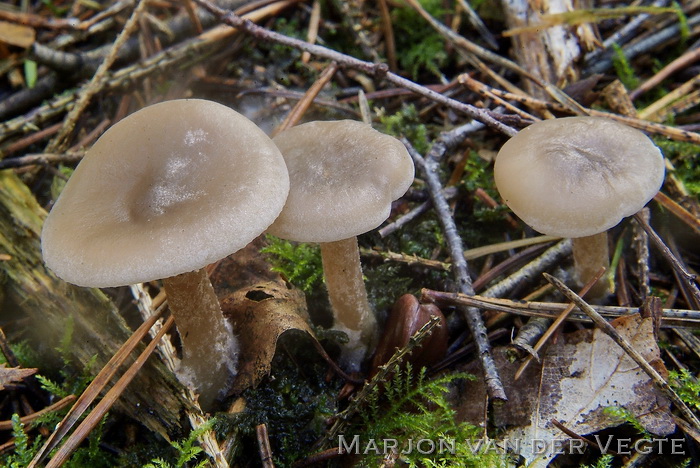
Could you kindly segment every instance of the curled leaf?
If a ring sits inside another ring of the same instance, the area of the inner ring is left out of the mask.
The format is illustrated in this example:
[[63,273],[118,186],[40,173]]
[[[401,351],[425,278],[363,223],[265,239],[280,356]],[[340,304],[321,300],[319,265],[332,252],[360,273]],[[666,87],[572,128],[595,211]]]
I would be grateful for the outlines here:
[[239,393],[247,388],[256,386],[270,371],[278,338],[288,330],[299,330],[306,333],[315,339],[312,331],[307,323],[308,317],[304,293],[299,290],[293,289],[283,281],[277,282],[270,281],[249,286],[229,295],[220,302],[224,314],[230,322],[239,340],[240,351],[239,358],[239,370],[232,390],[234,394]]

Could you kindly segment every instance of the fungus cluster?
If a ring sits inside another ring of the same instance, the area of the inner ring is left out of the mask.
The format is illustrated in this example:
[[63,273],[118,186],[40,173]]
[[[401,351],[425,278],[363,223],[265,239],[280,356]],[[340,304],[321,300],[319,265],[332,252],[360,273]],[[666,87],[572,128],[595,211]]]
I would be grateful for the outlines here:
[[111,287],[162,279],[181,340],[183,353],[179,376],[199,393],[200,402],[205,408],[226,394],[236,373],[238,345],[229,324],[225,319],[204,267],[244,247],[271,226],[271,233],[293,240],[321,242],[331,303],[336,311],[336,325],[350,335],[349,362],[358,362],[375,339],[376,320],[367,302],[355,236],[375,228],[389,216],[391,202],[402,195],[413,181],[413,165],[405,148],[396,140],[371,129],[368,125],[350,121],[310,123],[288,130],[271,141],[253,122],[227,107],[204,99],[172,100],[144,108],[114,125],[94,144],[74,172],[46,220],[42,234],[42,253],[47,266],[64,280],[84,287]]
[[[537,122],[524,129],[507,141],[498,153],[495,164],[495,182],[504,201],[520,218],[534,229],[544,234],[573,238],[573,251],[576,275],[580,283],[585,283],[598,270],[609,265],[606,231],[644,207],[659,190],[664,180],[664,160],[660,151],[649,138],[639,131],[609,119],[592,117],[568,117]],[[603,295],[608,287],[602,280],[597,287],[597,295]]]

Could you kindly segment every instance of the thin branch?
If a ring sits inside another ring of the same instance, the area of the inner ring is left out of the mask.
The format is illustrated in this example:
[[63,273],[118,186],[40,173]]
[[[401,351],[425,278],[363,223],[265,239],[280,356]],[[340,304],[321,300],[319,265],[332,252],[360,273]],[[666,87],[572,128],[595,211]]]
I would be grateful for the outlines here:
[[[543,334],[532,348],[534,355],[530,355],[523,361],[513,377],[514,381],[519,379],[528,366],[537,355],[539,351],[549,339],[559,328],[576,306],[576,304],[572,302],[567,307],[551,324],[544,334]],[[592,277],[588,281],[579,292],[582,297],[595,285],[605,272],[605,268],[601,266],[601,269]]]
[[439,271],[450,271],[452,267],[450,263],[427,259],[411,255],[389,251],[376,250],[364,248],[360,248],[360,252],[363,257],[378,258],[384,261],[391,261],[405,264],[410,267],[419,267],[431,269]]
[[[62,409],[77,399],[74,395],[68,395],[57,402],[31,414],[20,418],[20,424],[28,424],[36,420],[49,413]],[[13,429],[13,423],[11,419],[6,421],[0,421],[0,430],[5,431]]]
[[[385,237],[397,231],[418,218],[429,210],[433,206],[429,200],[418,205],[414,208],[391,223],[386,225],[377,231],[381,237]],[[445,190],[445,198],[448,200],[452,200],[458,195],[458,191],[457,187],[447,187]]]
[[502,297],[510,293],[514,288],[523,283],[531,281],[536,277],[549,268],[558,263],[565,257],[571,254],[572,248],[572,244],[570,239],[566,239],[561,241],[549,248],[540,256],[527,264],[522,268],[513,274],[505,278],[482,293],[480,294],[485,297]]
[[[432,302],[440,306],[467,306],[499,312],[531,317],[536,316],[555,319],[569,304],[492,298],[479,295],[468,295],[457,293],[422,289],[421,294],[421,301]],[[662,327],[667,328],[681,327],[696,328],[700,325],[700,311],[681,309],[663,309],[662,314]],[[640,313],[640,307],[607,306],[593,305],[594,309],[603,316],[614,318],[631,314]],[[586,316],[580,313],[574,312],[569,316],[569,320],[580,322],[591,322]]]
[[696,282],[696,276],[689,272],[673,253],[660,237],[641,214],[637,212],[635,219],[648,235],[655,246],[660,250],[662,254],[669,262],[674,272],[687,288],[696,303],[700,303],[700,290]]
[[676,72],[681,70],[685,70],[693,63],[700,60],[700,47],[696,47],[687,51],[679,57],[664,67],[658,72],[648,79],[637,88],[629,93],[630,100],[635,100],[644,93],[659,85],[663,81]]
[[[475,294],[468,271],[467,261],[464,256],[464,248],[448,204],[444,196],[444,191],[438,176],[435,158],[423,158],[411,145],[407,140],[402,139],[410,154],[423,174],[431,197],[432,202],[442,227],[452,260],[452,271],[460,292],[467,294]],[[460,307],[459,310],[468,325],[477,347],[484,374],[489,397],[498,400],[508,400],[491,353],[491,348],[488,340],[487,331],[478,309],[473,307]],[[435,154],[432,149],[429,154]]]
[[83,157],[85,153],[83,152],[70,152],[68,153],[59,154],[51,153],[30,154],[19,157],[9,158],[0,160],[0,170],[23,167],[33,165],[45,165],[59,163],[71,163],[80,161]]
[[275,468],[274,462],[268,434],[266,423],[262,423],[256,426],[256,436],[258,444],[260,456],[263,468]]

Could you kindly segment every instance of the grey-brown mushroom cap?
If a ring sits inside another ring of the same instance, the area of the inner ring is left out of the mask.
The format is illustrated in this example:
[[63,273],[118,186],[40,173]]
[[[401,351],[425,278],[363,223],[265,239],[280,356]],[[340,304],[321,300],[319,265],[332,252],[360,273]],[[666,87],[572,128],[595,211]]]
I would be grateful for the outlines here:
[[205,100],[190,99],[169,101],[144,108],[114,125],[95,143],[73,173],[46,220],[42,231],[42,253],[47,266],[63,279],[77,285],[95,287],[117,286],[159,279],[199,269],[242,248],[266,229],[281,212],[288,192],[289,180],[283,158],[271,139],[249,120],[226,106]]
[[618,224],[622,219],[639,211],[658,191],[663,183],[665,170],[664,159],[658,147],[640,131],[608,119],[592,117],[569,117],[538,122],[524,129],[507,141],[497,155],[494,171],[497,188],[508,206],[526,223],[541,233],[565,237],[582,237],[600,233]]
[[267,232],[282,238],[304,242],[330,242],[350,238],[376,228],[389,216],[392,202],[402,196],[410,186],[414,177],[414,165],[404,145],[393,137],[380,133],[364,123],[348,120],[309,122],[286,130],[273,138],[285,158],[290,178],[290,193],[283,211]]

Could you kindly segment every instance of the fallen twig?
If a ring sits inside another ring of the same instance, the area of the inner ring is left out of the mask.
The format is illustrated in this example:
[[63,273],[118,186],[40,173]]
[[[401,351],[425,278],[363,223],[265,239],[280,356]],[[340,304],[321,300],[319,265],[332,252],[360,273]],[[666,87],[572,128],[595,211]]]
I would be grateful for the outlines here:
[[[524,316],[540,316],[554,319],[569,306],[565,303],[558,303],[515,300],[486,297],[479,295],[470,295],[426,289],[421,290],[421,300],[444,306],[454,306],[458,305],[467,306]],[[697,328],[700,324],[700,311],[680,309],[664,309],[662,317],[662,327],[666,328],[681,327]],[[592,305],[591,307],[603,316],[614,318],[641,312],[639,307],[606,306]],[[580,322],[591,322],[586,316],[580,313],[574,312],[569,316],[569,320]]]
[[275,466],[272,457],[272,452],[271,448],[266,424],[263,423],[256,426],[256,436],[258,444],[261,461],[263,468],[274,468]]
[[115,61],[119,51],[128,38],[138,25],[138,20],[146,8],[148,2],[145,0],[139,0],[132,14],[115,40],[109,52],[89,82],[81,90],[77,101],[75,105],[64,120],[62,127],[52,141],[47,145],[46,152],[50,153],[55,152],[61,152],[67,148],[69,142],[68,137],[72,132],[78,120],[88,105],[94,95],[98,93],[106,83],[104,79],[109,69]]
[[[519,379],[522,374],[537,355],[537,354],[547,341],[559,328],[576,306],[572,301],[551,324],[546,331],[532,348],[532,350],[535,354],[528,355],[517,370],[513,378],[514,381]],[[579,294],[583,297],[597,282],[605,272],[605,268],[601,268],[583,287]]]
[[[452,271],[460,292],[473,295],[474,291],[468,271],[467,262],[464,256],[464,248],[453,219],[437,174],[436,161],[432,158],[424,158],[414,150],[406,139],[403,140],[416,164],[421,170],[426,181],[433,205],[440,221],[450,253],[452,261]],[[479,356],[484,373],[484,377],[489,397],[498,400],[508,400],[491,353],[490,343],[488,342],[487,331],[478,309],[473,307],[460,307],[460,312],[467,323],[477,347]]]
[[674,272],[687,289],[691,295],[696,304],[700,304],[700,290],[696,282],[696,276],[688,271],[682,263],[678,259],[654,230],[645,218],[639,214],[634,215],[635,219],[648,235],[655,246],[669,262]]
[[[59,410],[65,407],[77,399],[74,395],[68,395],[57,402],[31,414],[20,418],[20,424],[28,424],[51,412]],[[0,421],[0,430],[11,430],[13,426],[11,419],[6,421]]]
[[545,251],[542,255],[535,259],[513,274],[505,278],[482,293],[483,297],[502,297],[506,295],[517,286],[538,276],[544,271],[559,262],[563,258],[571,254],[571,239],[566,239],[559,242]]
[[60,154],[52,153],[29,154],[20,157],[8,158],[0,160],[0,170],[23,167],[33,165],[43,165],[59,163],[72,163],[80,161],[84,157],[84,152],[69,152]]

